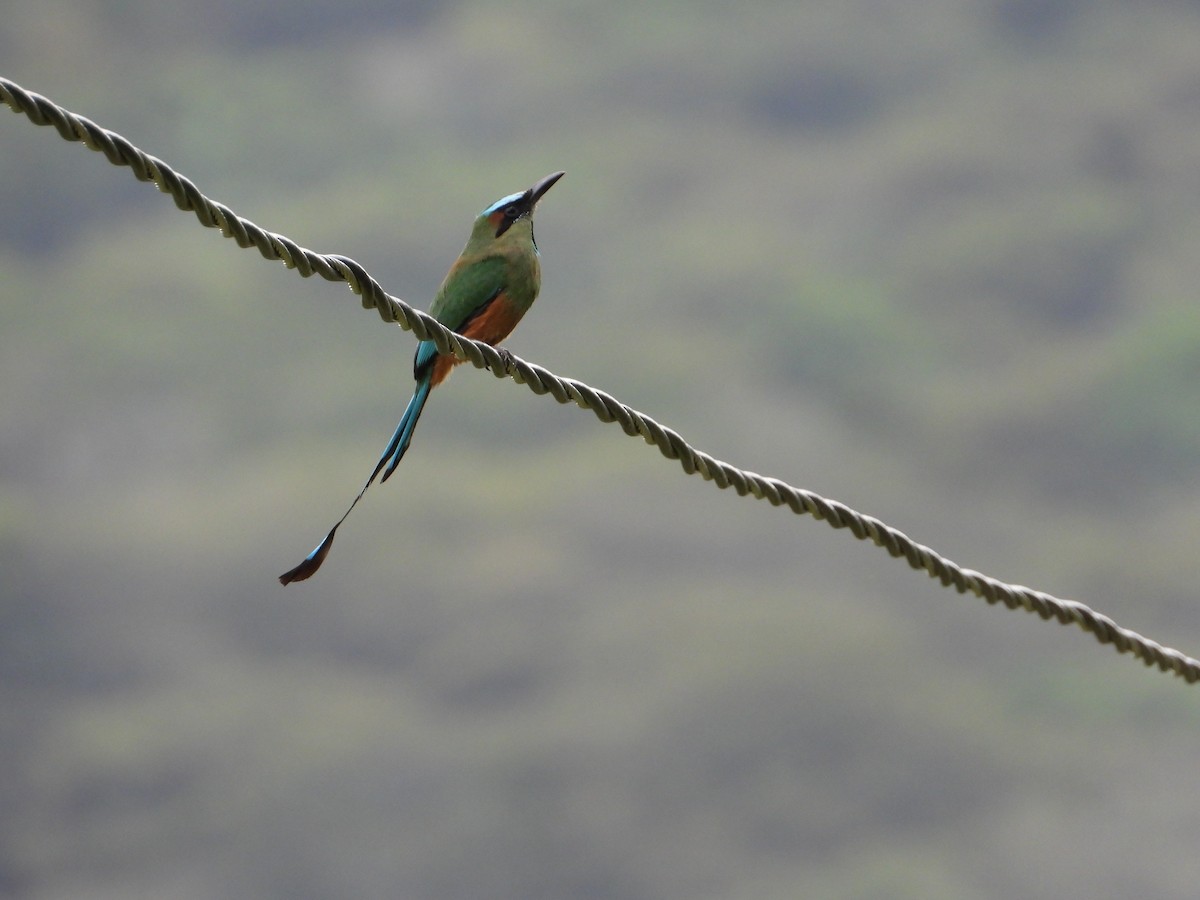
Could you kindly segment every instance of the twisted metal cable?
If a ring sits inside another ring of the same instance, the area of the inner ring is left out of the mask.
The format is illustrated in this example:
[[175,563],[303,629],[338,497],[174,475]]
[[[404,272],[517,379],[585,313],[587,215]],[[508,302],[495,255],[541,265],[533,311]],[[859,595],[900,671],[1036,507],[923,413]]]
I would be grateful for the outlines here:
[[490,370],[497,378],[509,377],[538,394],[549,394],[561,404],[572,402],[593,412],[602,423],[617,423],[628,436],[640,436],[669,459],[676,460],[687,474],[697,474],[716,485],[813,517],[886,549],[888,553],[961,593],[973,593],[989,603],[1038,614],[1042,619],[1077,625],[1101,642],[1192,683],[1200,682],[1200,661],[1123,627],[1085,605],[1022,586],[1009,584],[959,566],[880,520],[779,480],[739,469],[694,448],[676,432],[587,384],[557,375],[508,352],[455,334],[425,313],[386,293],[361,265],[348,257],[312,252],[280,234],[269,232],[204,196],[193,183],[156,158],[141,151],[124,138],[0,76],[0,100],[38,125],[54,127],[63,138],[104,154],[113,165],[129,167],[138,180],[155,183],[159,190],[170,195],[179,209],[193,212],[203,226],[217,229],[243,248],[256,248],[265,259],[281,261],[307,278],[315,274],[329,281],[343,281],[362,298],[362,307],[376,310],[385,322],[396,324],[478,368]]

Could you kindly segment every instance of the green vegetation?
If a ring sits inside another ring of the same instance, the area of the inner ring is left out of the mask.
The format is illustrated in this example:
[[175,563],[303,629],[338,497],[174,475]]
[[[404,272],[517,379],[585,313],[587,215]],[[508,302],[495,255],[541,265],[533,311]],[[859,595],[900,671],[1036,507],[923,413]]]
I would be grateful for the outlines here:
[[[224,240],[97,155],[1,110],[0,117],[0,707],[0,897],[559,898],[1193,898],[1196,689],[1136,666],[1080,633],[954,595],[845,533],[719,492],[592,417],[469,370],[435,394],[403,469],[361,505],[317,579],[284,590],[274,580],[315,543],[367,474],[410,394],[411,336],[383,327],[344,287],[300,278]],[[484,204],[558,167],[569,173],[539,211],[543,297],[509,343],[515,353],[617,395],[717,456],[852,504],[972,568],[1083,601],[1157,640],[1197,654],[1195,542],[1200,534],[1200,106],[1200,8],[1180,1],[1002,0],[723,4],[411,2],[9,3],[0,19],[0,73],[127,137],[245,216],[306,246],[356,257],[392,292],[424,307]]]

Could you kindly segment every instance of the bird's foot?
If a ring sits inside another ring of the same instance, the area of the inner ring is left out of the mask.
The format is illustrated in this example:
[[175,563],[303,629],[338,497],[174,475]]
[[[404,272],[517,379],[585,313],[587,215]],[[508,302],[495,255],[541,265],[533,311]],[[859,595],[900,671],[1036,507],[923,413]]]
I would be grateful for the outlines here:
[[510,351],[503,347],[495,347],[501,361],[502,370],[506,373],[515,371],[515,365],[514,358]]

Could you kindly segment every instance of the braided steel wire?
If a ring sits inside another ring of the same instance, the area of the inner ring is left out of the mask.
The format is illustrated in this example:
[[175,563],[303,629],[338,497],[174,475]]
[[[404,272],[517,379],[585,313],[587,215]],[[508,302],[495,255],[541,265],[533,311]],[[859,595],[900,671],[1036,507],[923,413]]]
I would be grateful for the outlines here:
[[387,293],[359,263],[345,256],[317,253],[302,247],[287,237],[263,229],[203,195],[193,183],[156,158],[141,151],[124,138],[0,76],[0,101],[38,125],[53,126],[66,141],[79,142],[102,154],[114,165],[129,167],[138,180],[154,183],[162,192],[170,195],[179,209],[193,212],[203,226],[217,229],[241,247],[257,249],[265,259],[281,261],[307,278],[317,274],[326,280],[344,282],[362,298],[363,308],[375,309],[385,322],[396,324],[479,368],[490,370],[498,378],[509,377],[533,391],[592,411],[603,423],[617,423],[628,436],[640,436],[669,459],[676,460],[687,474],[696,474],[720,487],[807,515],[886,549],[889,554],[961,593],[971,593],[992,604],[1024,610],[1065,625],[1075,624],[1101,642],[1193,684],[1200,680],[1200,661],[1118,625],[1115,621],[1081,603],[1001,581],[960,566],[876,518],[777,479],[742,470],[694,448],[675,431],[583,382],[559,376],[508,352],[455,334],[426,314]]

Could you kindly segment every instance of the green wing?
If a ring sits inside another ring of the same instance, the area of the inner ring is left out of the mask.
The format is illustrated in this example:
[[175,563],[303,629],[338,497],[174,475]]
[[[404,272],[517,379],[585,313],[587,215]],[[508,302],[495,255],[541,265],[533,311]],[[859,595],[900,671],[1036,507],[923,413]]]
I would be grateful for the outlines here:
[[450,270],[430,308],[430,314],[445,326],[456,331],[469,319],[476,310],[496,296],[506,285],[508,267],[504,258],[499,256],[489,256],[469,262],[461,258]]

